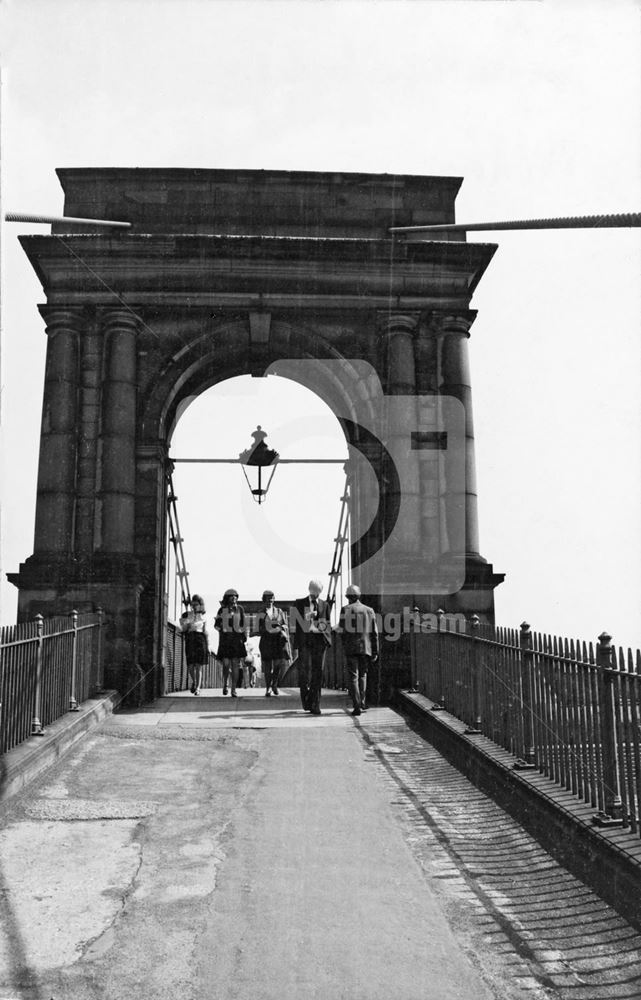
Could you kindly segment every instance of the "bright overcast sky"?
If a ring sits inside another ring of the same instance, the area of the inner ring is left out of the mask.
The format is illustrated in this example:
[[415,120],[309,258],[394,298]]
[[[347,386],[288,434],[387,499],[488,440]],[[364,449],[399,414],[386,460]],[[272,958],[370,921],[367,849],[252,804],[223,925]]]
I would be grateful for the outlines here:
[[[456,217],[463,221],[641,210],[639,3],[622,0],[383,2],[124,0],[8,0],[0,6],[2,78],[2,211],[61,212],[63,202],[55,167],[228,167],[383,172],[463,176]],[[471,234],[470,239],[498,242],[499,248],[475,295],[471,347],[482,553],[507,580],[496,592],[497,622],[517,626],[525,617],[537,630],[592,639],[606,627],[620,643],[641,645],[641,542],[639,515],[641,497],[640,384],[641,252],[639,230]],[[243,499],[244,483],[182,476],[181,516],[194,587],[213,599],[231,584],[252,598],[268,583],[286,597],[302,591],[310,575],[327,575],[341,484],[284,479],[281,483],[264,509],[264,531]],[[14,570],[31,553],[45,340],[37,307],[43,292],[16,240],[21,232],[47,232],[41,227],[5,224],[3,231],[3,377],[2,573]],[[231,384],[212,402],[197,400],[178,427],[174,443],[182,452],[198,432],[199,454],[223,454],[262,421],[282,454],[294,441],[291,418],[310,419],[319,405],[298,395],[253,399]],[[302,531],[312,536],[298,565],[277,559],[278,539],[311,497]],[[14,620],[16,591],[3,581],[1,623]],[[342,442],[329,434],[315,443],[330,450]]]

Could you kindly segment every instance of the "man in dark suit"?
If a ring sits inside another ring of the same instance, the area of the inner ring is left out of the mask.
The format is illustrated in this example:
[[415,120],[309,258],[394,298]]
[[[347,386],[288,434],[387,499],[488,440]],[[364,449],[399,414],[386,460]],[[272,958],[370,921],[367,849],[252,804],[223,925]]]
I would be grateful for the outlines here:
[[352,715],[358,716],[367,709],[365,701],[367,682],[367,672],[370,664],[376,662],[379,652],[378,629],[374,610],[360,601],[361,593],[359,586],[351,585],[344,591],[349,603],[341,609],[339,628],[348,676],[348,686],[353,704]]
[[294,645],[294,656],[299,655],[297,664],[302,708],[314,715],[321,715],[320,702],[324,657],[327,649],[331,644],[330,608],[328,603],[319,598],[324,585],[317,580],[311,580],[308,587],[309,593],[307,597],[296,601],[293,609],[295,621]]

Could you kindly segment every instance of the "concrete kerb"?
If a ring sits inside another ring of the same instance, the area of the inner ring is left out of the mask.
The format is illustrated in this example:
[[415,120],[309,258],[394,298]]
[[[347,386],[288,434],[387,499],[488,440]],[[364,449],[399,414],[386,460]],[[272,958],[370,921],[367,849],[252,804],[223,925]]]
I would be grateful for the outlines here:
[[480,789],[491,797],[539,841],[546,850],[570,871],[593,889],[637,929],[641,930],[641,912],[638,905],[641,894],[641,839],[630,831],[601,829],[591,823],[596,809],[536,771],[525,772],[513,770],[514,756],[484,736],[465,736],[465,724],[444,711],[431,712],[433,701],[419,694],[396,691],[396,706],[417,723],[417,729],[459,770]]
[[116,691],[105,691],[98,696],[81,703],[78,712],[69,713],[49,725],[43,736],[34,736],[0,758],[0,802],[5,801],[24,790],[26,786],[71,749],[90,731],[99,724],[118,707],[122,696]]

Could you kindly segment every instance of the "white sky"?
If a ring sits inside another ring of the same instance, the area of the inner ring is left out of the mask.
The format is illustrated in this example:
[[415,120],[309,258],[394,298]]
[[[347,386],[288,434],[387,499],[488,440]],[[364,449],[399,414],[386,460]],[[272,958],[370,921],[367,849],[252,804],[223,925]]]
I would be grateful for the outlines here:
[[[641,57],[638,2],[565,2],[388,0],[384,2],[120,0],[5,0],[0,6],[3,78],[1,191],[4,211],[62,211],[62,194],[53,170],[61,166],[235,167],[463,175],[456,216],[461,221],[641,210]],[[500,247],[471,302],[480,311],[471,338],[482,554],[508,576],[496,593],[497,621],[515,626],[525,618],[538,630],[592,639],[606,627],[620,643],[641,645],[641,433],[641,240],[639,230],[472,234],[469,239],[498,242]],[[177,481],[192,584],[212,600],[231,584],[252,598],[267,584],[286,596],[303,591],[309,575],[327,575],[341,487],[280,469],[266,508],[250,511],[240,484],[180,472]],[[2,575],[31,555],[45,339],[37,306],[44,294],[16,240],[21,232],[47,232],[43,227],[5,224],[2,235],[3,375]],[[291,418],[310,416],[319,409],[314,397],[277,393],[277,400],[250,399],[228,385],[218,403],[195,402],[177,429],[173,451],[185,454],[191,420],[207,430],[197,454],[235,454],[259,421],[282,454],[294,454]],[[265,539],[294,527],[296,539],[315,533],[298,565],[277,565]],[[16,590],[2,581],[0,621],[14,621]],[[327,436],[315,443],[331,454],[341,441]],[[297,520],[310,495],[316,508]]]

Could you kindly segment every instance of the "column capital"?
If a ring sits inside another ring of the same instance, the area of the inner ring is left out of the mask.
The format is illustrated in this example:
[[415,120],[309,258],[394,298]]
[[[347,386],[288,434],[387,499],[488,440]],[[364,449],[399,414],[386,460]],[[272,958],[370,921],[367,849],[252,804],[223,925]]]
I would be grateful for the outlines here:
[[140,321],[137,316],[128,309],[122,306],[110,307],[100,307],[98,310],[98,317],[101,327],[105,330],[116,327],[120,329],[127,329],[136,334],[140,327]]
[[397,332],[404,332],[414,335],[417,331],[421,316],[421,311],[411,311],[393,312],[386,309],[384,310],[377,310],[377,325],[382,332],[390,334]]
[[46,331],[48,335],[54,334],[60,330],[65,329],[77,332],[82,328],[88,317],[84,306],[69,306],[53,304],[39,304],[38,309],[46,324]]
[[433,310],[430,316],[430,325],[434,332],[438,334],[464,336],[469,337],[469,332],[477,314],[476,310],[460,310],[453,312],[442,310]]

